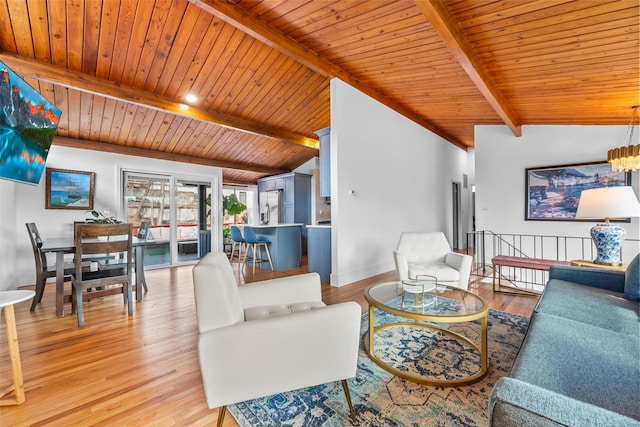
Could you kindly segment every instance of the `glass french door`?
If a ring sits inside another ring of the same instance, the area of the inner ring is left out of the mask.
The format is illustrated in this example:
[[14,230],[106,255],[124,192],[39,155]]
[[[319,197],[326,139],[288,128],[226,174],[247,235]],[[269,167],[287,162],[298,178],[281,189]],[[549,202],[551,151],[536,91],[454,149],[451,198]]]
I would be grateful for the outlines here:
[[139,172],[123,171],[124,205],[127,221],[133,224],[135,236],[142,222],[149,222],[148,239],[154,240],[155,244],[145,247],[144,266],[165,266],[197,261],[203,251],[202,245],[207,243],[206,238],[207,230],[210,230],[210,218],[206,204],[207,196],[212,192],[210,183],[176,178],[172,176]]

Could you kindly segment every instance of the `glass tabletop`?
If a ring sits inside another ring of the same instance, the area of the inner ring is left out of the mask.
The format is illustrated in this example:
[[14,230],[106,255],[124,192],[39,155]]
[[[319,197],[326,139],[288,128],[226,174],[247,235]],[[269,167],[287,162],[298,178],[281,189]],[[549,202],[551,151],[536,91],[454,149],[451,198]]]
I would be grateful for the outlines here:
[[[454,318],[477,315],[489,309],[486,301],[477,295],[462,289],[440,284],[429,284],[427,280],[423,285],[414,286],[409,291],[406,283],[399,280],[372,285],[365,292],[365,298],[371,305],[382,310],[400,315],[409,314],[412,318],[417,315],[433,317]],[[420,292],[420,303],[416,305],[413,301],[418,289],[424,289],[424,292]],[[403,298],[405,293],[410,293],[410,298]]]

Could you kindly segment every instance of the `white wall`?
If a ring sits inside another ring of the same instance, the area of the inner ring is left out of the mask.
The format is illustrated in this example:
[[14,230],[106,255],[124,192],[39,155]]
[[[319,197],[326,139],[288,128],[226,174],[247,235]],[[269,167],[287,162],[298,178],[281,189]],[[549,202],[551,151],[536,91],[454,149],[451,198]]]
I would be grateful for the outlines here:
[[[522,137],[516,139],[506,126],[475,126],[475,142],[476,224],[478,230],[487,230],[497,233],[584,237],[589,237],[589,231],[594,223],[577,221],[525,221],[525,199],[526,185],[525,168],[605,161],[609,149],[623,145],[628,126],[522,126]],[[640,239],[639,218],[634,218],[631,223],[622,223],[628,238]],[[633,172],[632,177],[632,184],[638,196],[638,172]],[[622,253],[626,259],[638,252],[637,244],[636,248]]]
[[14,242],[16,241],[16,229],[14,225],[16,222],[16,211],[15,209],[17,188],[20,184],[0,179],[0,199],[2,202],[0,205],[0,291],[17,288],[17,279],[14,273],[14,267],[16,263],[16,254]]
[[[25,226],[26,222],[35,222],[43,238],[67,235],[72,235],[72,225],[74,221],[82,221],[88,216],[84,210],[71,210],[45,209],[45,197],[46,177],[44,173],[40,183],[36,186],[0,180],[0,198],[3,202],[0,212],[0,269],[0,290],[11,289],[21,286],[32,285],[35,281],[35,266],[31,246]],[[101,211],[108,207],[111,215],[116,214],[119,219],[124,217],[120,190],[121,184],[120,173],[122,169],[160,173],[168,173],[181,177],[211,182],[213,192],[221,193],[222,172],[220,168],[184,163],[129,156],[57,146],[54,141],[47,160],[47,167],[96,172],[95,187],[94,209]],[[216,240],[212,241],[213,251],[221,243]],[[215,234],[221,236],[221,229]]]
[[[452,182],[462,183],[463,174],[470,174],[469,169],[473,162],[469,160],[470,154],[456,147],[429,131],[335,78],[331,83],[331,158],[332,262],[331,285],[340,286],[395,269],[392,255],[402,231],[444,231],[451,243],[453,231],[452,208]],[[462,188],[462,237],[470,229],[470,186],[466,189]]]

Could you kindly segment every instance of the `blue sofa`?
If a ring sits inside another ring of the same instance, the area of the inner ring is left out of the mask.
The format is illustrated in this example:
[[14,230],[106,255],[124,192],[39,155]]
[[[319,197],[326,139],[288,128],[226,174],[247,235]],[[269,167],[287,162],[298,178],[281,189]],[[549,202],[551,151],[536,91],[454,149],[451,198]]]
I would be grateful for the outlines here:
[[640,253],[630,264],[625,273],[602,269],[565,266],[555,266],[551,268],[546,288],[535,309],[526,335],[509,375],[498,380],[491,393],[489,404],[489,425],[498,427],[513,426],[640,426],[640,325],[639,321],[640,279]]

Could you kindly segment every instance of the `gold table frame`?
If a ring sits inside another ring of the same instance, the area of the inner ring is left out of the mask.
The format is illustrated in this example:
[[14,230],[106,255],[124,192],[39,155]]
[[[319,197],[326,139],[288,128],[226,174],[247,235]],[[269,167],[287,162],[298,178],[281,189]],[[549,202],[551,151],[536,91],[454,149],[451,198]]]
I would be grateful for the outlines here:
[[[461,291],[463,303],[467,295],[472,295],[482,303],[482,308],[470,313],[458,315],[440,315],[432,313],[421,313],[416,310],[410,311],[389,306],[384,301],[380,301],[371,296],[371,290],[375,288],[385,286],[403,289],[401,281],[395,281],[372,285],[365,290],[365,298],[369,305],[369,316],[368,321],[369,329],[364,338],[365,349],[369,357],[379,366],[394,375],[410,381],[425,385],[451,387],[468,385],[476,382],[483,378],[488,373],[488,340],[487,336],[489,307],[486,301],[481,297],[462,289],[444,285],[437,285],[437,290]],[[439,331],[475,349],[480,356],[481,362],[480,370],[471,376],[449,380],[437,379],[402,371],[380,359],[375,353],[374,339],[375,334],[383,330],[401,326],[420,327]],[[470,322],[480,319],[480,347],[465,336],[438,326],[420,322],[447,323],[461,323]],[[409,320],[402,322],[396,322],[375,326],[375,317],[374,308],[382,311]],[[400,295],[390,295],[390,300]]]

